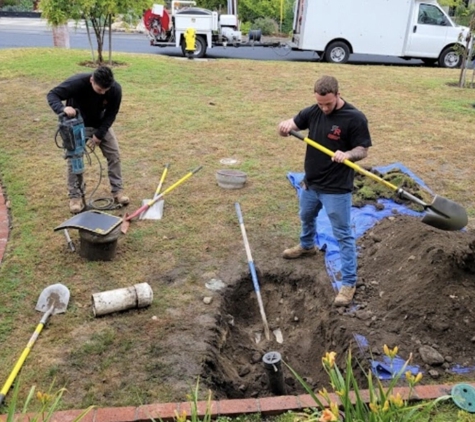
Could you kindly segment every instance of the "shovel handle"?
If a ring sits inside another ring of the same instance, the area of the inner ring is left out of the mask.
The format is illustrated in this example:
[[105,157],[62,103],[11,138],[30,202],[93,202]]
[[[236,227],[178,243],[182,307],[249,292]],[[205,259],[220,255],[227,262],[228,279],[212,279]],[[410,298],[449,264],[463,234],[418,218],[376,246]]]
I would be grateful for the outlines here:
[[170,164],[166,163],[165,167],[158,185],[154,196],[155,199],[159,194],[161,190],[162,186],[168,171]]
[[[375,181],[383,184],[390,189],[400,194],[401,189],[389,182],[379,177],[373,173],[366,170],[349,160],[344,160],[343,163],[357,172],[370,178]],[[321,145],[307,137],[296,131],[291,130],[290,133],[293,136],[301,140],[317,149],[331,157],[332,157],[336,154],[329,149]]]
[[155,198],[150,201],[142,206],[133,213],[125,217],[125,221],[129,221],[136,217],[149,208],[155,203],[162,199],[165,195],[180,185],[200,170],[201,170],[203,166],[199,166],[187,174],[179,180],[169,187],[162,193]]
[[250,247],[244,223],[241,209],[240,204],[236,201],[235,207],[240,227],[249,267],[253,284],[257,299],[262,321],[263,321],[264,329],[266,340],[270,340],[270,331],[267,320],[264,308],[257,275],[254,262],[252,256]]
[[20,357],[16,363],[8,378],[0,391],[0,405],[3,403],[4,399],[11,387],[22,366],[45,325],[52,314],[54,310],[54,306],[51,306],[49,310],[44,314],[31,337],[28,342]]

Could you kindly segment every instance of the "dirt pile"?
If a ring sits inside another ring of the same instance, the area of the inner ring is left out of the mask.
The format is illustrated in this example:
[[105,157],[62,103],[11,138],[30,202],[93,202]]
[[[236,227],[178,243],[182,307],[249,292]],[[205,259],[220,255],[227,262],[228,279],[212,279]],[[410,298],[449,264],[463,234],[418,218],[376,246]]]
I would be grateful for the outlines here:
[[[316,389],[326,385],[328,381],[321,367],[321,357],[328,351],[336,351],[341,363],[348,348],[361,352],[354,340],[356,335],[363,336],[368,344],[367,353],[356,353],[364,364],[381,357],[383,345],[398,346],[401,358],[406,359],[413,353],[413,362],[424,374],[424,381],[437,377],[439,382],[462,372],[472,376],[475,365],[473,350],[475,338],[472,328],[475,322],[475,234],[471,232],[446,232],[425,225],[417,218],[406,216],[394,216],[381,221],[358,240],[359,254],[359,280],[354,306],[344,309],[332,306],[334,294],[330,278],[326,273],[323,253],[316,257],[287,261],[279,258],[274,247],[260,254],[258,262],[266,263],[260,268],[259,277],[264,305],[271,330],[280,328],[284,341],[280,345],[274,336],[267,342],[263,336],[263,327],[250,277],[244,274],[225,293],[217,320],[217,327],[205,359],[202,376],[217,398],[258,397],[270,395],[262,359],[265,353],[275,351]],[[292,394],[304,392],[287,370],[285,378],[287,393]],[[433,353],[429,356],[425,355],[427,350]]]

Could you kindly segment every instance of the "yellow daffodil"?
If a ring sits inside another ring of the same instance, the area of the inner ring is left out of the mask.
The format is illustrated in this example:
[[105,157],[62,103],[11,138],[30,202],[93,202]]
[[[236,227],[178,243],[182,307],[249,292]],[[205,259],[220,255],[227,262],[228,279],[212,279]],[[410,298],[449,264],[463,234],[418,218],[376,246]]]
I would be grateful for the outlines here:
[[336,390],[335,393],[340,397],[344,397],[346,392],[345,389],[340,389],[342,390]]
[[392,361],[396,356],[398,351],[398,347],[396,346],[392,349],[391,349],[385,344],[384,343],[383,350],[385,355],[388,356]]
[[318,421],[319,422],[334,422],[338,421],[338,417],[334,415],[334,413],[329,409],[324,409]]
[[422,373],[419,372],[417,375],[414,375],[410,372],[412,371],[406,371],[405,376],[411,387],[412,386],[413,386],[419,382],[422,378]]
[[336,420],[338,419],[339,415],[339,408],[337,403],[333,402],[331,402],[330,405],[330,409],[337,419]]
[[182,411],[180,415],[177,411],[176,409],[175,411],[175,416],[176,422],[187,422],[187,415],[185,410]]
[[384,403],[382,410],[383,412],[387,412],[389,410],[390,406],[389,400],[386,400]]
[[322,362],[324,366],[329,366],[327,367],[332,368],[334,365],[335,364],[336,352],[327,352],[323,358],[322,357]]
[[393,406],[399,407],[403,407],[404,403],[404,402],[399,392],[394,396],[395,395],[391,395],[389,399],[395,405]]
[[330,400],[329,398],[329,394],[326,388],[324,388],[320,390],[319,389],[318,394],[324,398],[328,401]]
[[51,401],[52,397],[52,396],[46,393],[42,393],[41,391],[38,391],[36,395],[38,400],[44,405]]
[[369,403],[369,406],[372,412],[374,413],[378,413],[379,411],[380,406],[378,404],[371,402],[373,403]]

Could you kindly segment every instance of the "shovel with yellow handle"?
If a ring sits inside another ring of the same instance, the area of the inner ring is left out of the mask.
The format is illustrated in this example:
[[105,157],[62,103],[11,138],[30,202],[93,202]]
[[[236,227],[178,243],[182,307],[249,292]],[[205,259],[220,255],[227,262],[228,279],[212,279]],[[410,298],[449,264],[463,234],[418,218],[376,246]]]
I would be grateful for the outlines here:
[[[460,205],[446,198],[436,195],[430,205],[410,193],[396,186],[348,160],[342,162],[357,172],[370,178],[384,185],[388,188],[395,191],[397,195],[401,198],[409,200],[423,207],[426,212],[421,221],[424,223],[442,230],[451,231],[460,230],[466,226],[468,222],[468,218],[466,210]],[[331,157],[335,156],[334,152],[297,132],[292,130],[289,134],[301,140]]]
[[126,234],[130,225],[131,220],[136,217],[138,217],[141,213],[145,212],[158,201],[162,200],[164,196],[183,183],[197,172],[202,169],[202,166],[199,166],[185,175],[162,193],[155,198],[154,198],[147,203],[143,205],[138,209],[130,215],[126,214],[122,222],[121,227],[121,233]]
[[46,287],[41,293],[35,308],[36,310],[44,313],[44,314],[27,344],[20,357],[16,363],[7,380],[0,391],[0,405],[2,404],[14,381],[21,369],[23,364],[28,356],[43,328],[46,324],[50,316],[56,314],[65,312],[69,303],[70,293],[68,288],[62,284],[59,283]]

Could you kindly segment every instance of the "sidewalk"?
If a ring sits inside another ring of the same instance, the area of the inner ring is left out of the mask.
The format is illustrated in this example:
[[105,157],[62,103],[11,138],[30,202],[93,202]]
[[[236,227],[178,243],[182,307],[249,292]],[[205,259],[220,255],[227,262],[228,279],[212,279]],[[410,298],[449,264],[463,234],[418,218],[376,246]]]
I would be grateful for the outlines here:
[[[0,26],[15,26],[38,27],[42,27],[46,29],[50,27],[48,24],[46,19],[38,18],[11,17],[0,17]],[[68,21],[68,27],[73,28],[86,28],[85,24],[83,20],[80,20],[77,25],[75,21]]]
[[[40,18],[9,17],[0,17],[0,26],[7,26],[34,27],[47,29],[51,28],[46,19]],[[135,28],[131,27],[127,28],[122,22],[116,22],[112,24],[112,31],[122,32],[126,32],[143,33],[146,31],[142,21],[140,21]],[[68,21],[68,28],[73,29],[86,29],[86,25],[83,19],[77,22],[73,20]]]

